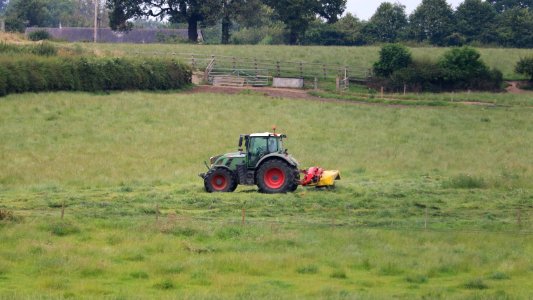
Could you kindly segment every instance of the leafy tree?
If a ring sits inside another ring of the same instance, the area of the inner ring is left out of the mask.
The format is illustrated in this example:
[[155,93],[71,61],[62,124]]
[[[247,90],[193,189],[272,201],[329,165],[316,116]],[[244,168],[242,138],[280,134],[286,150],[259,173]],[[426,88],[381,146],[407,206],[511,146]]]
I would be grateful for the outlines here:
[[487,2],[491,4],[498,12],[502,12],[509,9],[516,8],[533,8],[533,0],[488,0]]
[[393,72],[407,67],[412,63],[412,57],[410,52],[405,46],[398,44],[389,44],[382,47],[379,54],[380,58],[374,65],[374,73],[378,76],[382,77],[386,77],[390,76]]
[[497,28],[496,32],[499,44],[505,46],[510,47],[529,48],[533,47],[533,12],[529,9],[524,9],[516,7],[511,9],[506,10],[497,17]]
[[[60,25],[65,26],[77,26],[79,27],[92,26],[94,18],[94,4],[93,0],[10,0],[6,10],[6,26],[8,30],[15,31],[23,31],[27,26],[48,27],[56,27]],[[101,11],[100,14],[101,19],[106,19],[105,11]]]
[[345,41],[345,45],[361,45],[365,44],[365,41],[362,32],[364,24],[358,18],[354,16],[350,13],[348,13],[340,19],[334,25],[336,29],[344,34]]
[[444,0],[423,0],[410,17],[410,29],[412,37],[419,42],[428,41],[433,44],[442,45],[445,43],[445,38],[449,36],[453,31],[454,26],[453,13],[451,6]]
[[232,25],[233,20],[246,24],[254,26],[258,18],[260,18],[261,13],[264,13],[262,1],[258,0],[222,0],[221,21],[221,26],[222,30],[221,41],[222,44],[228,44],[230,39],[230,32]]
[[6,29],[10,31],[23,31],[28,26],[36,26],[43,27],[55,25],[52,21],[53,17],[47,7],[47,0],[11,0],[8,5],[6,11]]
[[532,80],[533,82],[533,56],[528,56],[530,57],[525,57],[520,59],[517,63],[515,67],[515,72],[521,74],[528,76],[529,76],[531,82]]
[[475,41],[488,42],[493,42],[494,40],[493,34],[496,17],[497,14],[494,8],[487,2],[479,0],[466,0],[458,6],[455,15],[457,32],[466,38],[467,42]]
[[346,0],[266,0],[264,2],[274,10],[275,17],[284,23],[289,33],[289,44],[296,44],[303,35],[311,22],[315,19],[317,15],[324,19],[329,23],[333,23],[337,21],[339,16],[345,10],[346,4]]
[[408,25],[407,17],[405,11],[405,6],[398,3],[393,4],[388,2],[383,2],[378,8],[365,27],[365,31],[370,39],[374,41],[381,42],[393,43],[399,40],[401,35]]
[[207,22],[215,20],[213,16],[218,16],[222,7],[221,1],[213,0],[160,0],[156,1],[148,0],[107,0],[107,6],[110,11],[110,24],[112,29],[117,30],[129,30],[132,26],[130,19],[136,18],[151,17],[163,19],[167,18],[172,23],[186,22],[188,25],[188,37],[191,42],[196,42],[198,38],[198,22],[202,21]]

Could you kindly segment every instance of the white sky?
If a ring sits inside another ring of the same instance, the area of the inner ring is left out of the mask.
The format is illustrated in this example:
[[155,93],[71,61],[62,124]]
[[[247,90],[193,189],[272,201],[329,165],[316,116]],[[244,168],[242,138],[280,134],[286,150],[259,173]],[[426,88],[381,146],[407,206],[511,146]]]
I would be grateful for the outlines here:
[[[347,7],[346,12],[349,12],[356,16],[360,19],[367,20],[371,17],[382,2],[398,2],[406,6],[406,13],[409,15],[423,0],[401,0],[397,1],[393,0],[387,1],[376,1],[354,0],[347,0]],[[461,0],[446,0],[454,8],[464,1]]]

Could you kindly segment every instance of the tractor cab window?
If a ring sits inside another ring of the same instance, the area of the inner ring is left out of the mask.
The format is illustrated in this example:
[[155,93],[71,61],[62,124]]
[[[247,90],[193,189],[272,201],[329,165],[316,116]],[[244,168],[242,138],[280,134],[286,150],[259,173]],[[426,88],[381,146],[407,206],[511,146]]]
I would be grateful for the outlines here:
[[278,141],[279,143],[279,139],[275,138],[269,138],[268,141],[268,151],[269,153],[278,152],[279,148]]
[[265,137],[254,137],[250,139],[248,150],[249,160],[249,166],[255,166],[261,157],[265,155],[267,152],[267,138]]

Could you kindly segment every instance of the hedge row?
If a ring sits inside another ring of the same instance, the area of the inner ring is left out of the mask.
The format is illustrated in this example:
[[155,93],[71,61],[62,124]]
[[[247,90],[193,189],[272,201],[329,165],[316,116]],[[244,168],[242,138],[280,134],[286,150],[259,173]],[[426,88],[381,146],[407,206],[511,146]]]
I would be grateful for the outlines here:
[[28,56],[16,58],[10,57],[0,57],[0,96],[15,93],[49,91],[85,91],[89,92],[119,90],[165,90],[181,88],[191,83],[191,69],[183,64],[174,60],[150,59],[102,58],[69,58]]

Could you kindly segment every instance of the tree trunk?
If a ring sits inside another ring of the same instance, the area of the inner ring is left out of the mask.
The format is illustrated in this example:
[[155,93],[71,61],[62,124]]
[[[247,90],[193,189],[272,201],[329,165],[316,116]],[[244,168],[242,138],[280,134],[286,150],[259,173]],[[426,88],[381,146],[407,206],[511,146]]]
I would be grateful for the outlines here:
[[229,17],[226,13],[222,19],[222,30],[221,43],[224,44],[229,44],[230,35],[231,21]]
[[188,20],[188,38],[190,42],[197,43],[198,41],[198,17],[196,16],[190,16]]
[[295,30],[291,28],[289,31],[289,44],[292,45],[296,45],[298,38],[298,34]]

